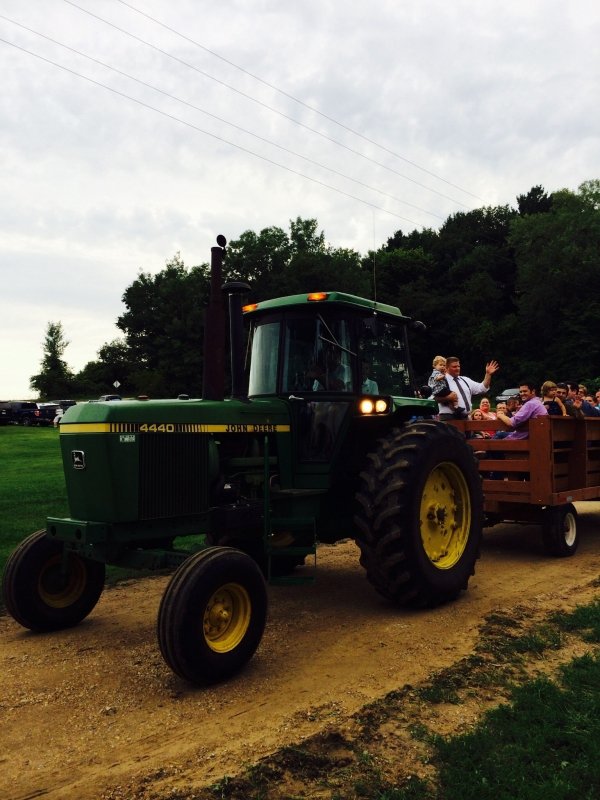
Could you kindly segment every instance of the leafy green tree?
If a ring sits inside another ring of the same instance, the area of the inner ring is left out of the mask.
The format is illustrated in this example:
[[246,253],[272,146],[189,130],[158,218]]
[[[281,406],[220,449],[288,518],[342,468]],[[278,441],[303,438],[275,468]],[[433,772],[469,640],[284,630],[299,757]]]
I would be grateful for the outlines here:
[[251,298],[256,300],[324,289],[334,289],[356,293],[369,293],[369,282],[362,269],[358,252],[343,248],[332,248],[326,244],[324,232],[318,230],[317,220],[297,218],[290,221],[290,233],[276,227],[263,229],[258,235],[248,230],[228,246],[225,267],[228,276],[248,281],[252,287]]
[[599,183],[595,181],[583,184],[577,193],[562,189],[552,195],[552,206],[549,212],[516,218],[512,223],[510,241],[515,253],[518,269],[517,283],[519,320],[527,345],[522,361],[523,367],[538,379],[571,380],[593,375],[600,360],[600,202]]
[[552,208],[552,198],[548,196],[541,185],[533,187],[526,195],[521,195],[517,196],[518,211],[521,216],[540,213],[547,213]]
[[227,251],[224,267],[225,274],[229,278],[247,281],[252,287],[254,297],[261,298],[269,296],[272,285],[276,285],[285,273],[292,254],[292,247],[288,236],[284,230],[278,227],[264,228],[259,234],[249,230],[243,233],[237,240],[230,242]]
[[99,395],[115,392],[114,384],[117,380],[120,384],[118,392],[124,395],[134,394],[137,388],[133,383],[131,376],[135,373],[135,365],[132,360],[130,350],[124,339],[116,339],[111,342],[103,345],[98,352],[98,360],[90,362],[77,374],[76,378],[79,389],[79,393],[88,396]]
[[75,385],[74,376],[63,357],[65,351],[69,343],[65,338],[62,322],[48,322],[43,345],[43,355],[40,373],[31,377],[30,386],[42,398],[52,398],[59,399],[69,397]]
[[196,396],[200,393],[202,378],[203,327],[203,310],[207,304],[209,281],[207,265],[187,269],[177,253],[166,265],[165,269],[154,275],[143,273],[126,289],[122,298],[127,310],[117,319],[117,326],[123,331],[128,350],[127,361],[133,366],[128,380],[135,393],[142,393],[151,396],[177,396],[180,392]]

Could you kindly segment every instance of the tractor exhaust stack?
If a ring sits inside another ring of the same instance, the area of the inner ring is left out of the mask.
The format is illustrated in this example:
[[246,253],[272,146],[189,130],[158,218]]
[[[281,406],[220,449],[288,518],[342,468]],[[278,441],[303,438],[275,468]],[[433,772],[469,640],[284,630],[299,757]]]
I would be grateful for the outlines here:
[[218,246],[211,247],[211,270],[209,303],[205,313],[203,356],[203,380],[202,399],[211,400],[223,400],[224,396],[225,374],[225,317],[221,292],[222,280],[222,265],[225,254],[226,238],[220,234],[217,238]]

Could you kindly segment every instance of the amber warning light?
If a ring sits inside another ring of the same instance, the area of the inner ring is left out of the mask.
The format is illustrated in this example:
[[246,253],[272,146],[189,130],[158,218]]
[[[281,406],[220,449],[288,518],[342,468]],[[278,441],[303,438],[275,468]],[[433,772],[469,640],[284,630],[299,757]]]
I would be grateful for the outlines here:
[[328,293],[322,292],[314,292],[316,293],[312,293],[308,294],[307,299],[309,301],[322,301],[327,299],[328,297]]
[[249,304],[242,307],[242,309],[243,313],[245,313],[256,310],[258,308],[258,304],[256,303],[252,303],[254,304]]

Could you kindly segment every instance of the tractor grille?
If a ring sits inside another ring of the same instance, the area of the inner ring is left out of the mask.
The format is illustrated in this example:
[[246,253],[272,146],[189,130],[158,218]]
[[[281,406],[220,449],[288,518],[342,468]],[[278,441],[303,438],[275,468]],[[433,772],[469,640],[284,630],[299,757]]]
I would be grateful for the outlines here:
[[200,434],[175,433],[171,434],[143,435],[139,437],[139,519],[150,519],[195,514],[206,510],[208,506],[208,436]]

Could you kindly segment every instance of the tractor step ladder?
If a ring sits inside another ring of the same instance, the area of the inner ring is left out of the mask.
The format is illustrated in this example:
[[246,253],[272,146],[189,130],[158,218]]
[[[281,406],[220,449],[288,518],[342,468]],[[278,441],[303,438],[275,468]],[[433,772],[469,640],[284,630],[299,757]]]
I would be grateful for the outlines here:
[[272,574],[273,559],[279,557],[314,556],[314,565],[316,569],[316,556],[317,550],[315,517],[297,517],[287,518],[269,517],[271,532],[299,534],[301,539],[311,543],[301,546],[297,545],[285,546],[280,546],[273,542],[273,533],[267,537],[266,546],[268,569],[268,582],[272,585],[290,585],[311,584],[315,583],[315,576],[287,575],[280,576]]
[[[308,576],[284,575],[280,576],[272,574],[274,558],[313,555],[316,568],[316,521],[314,517],[308,517],[294,516],[278,518],[271,515],[270,497],[270,460],[268,435],[264,436],[264,533],[263,537],[265,552],[267,559],[267,580],[270,585],[288,585],[311,584],[315,582],[314,575]],[[275,539],[280,533],[289,534],[293,540],[298,539],[293,533],[300,534],[300,539],[310,543],[303,546],[294,545],[288,546],[279,546],[275,543]]]

